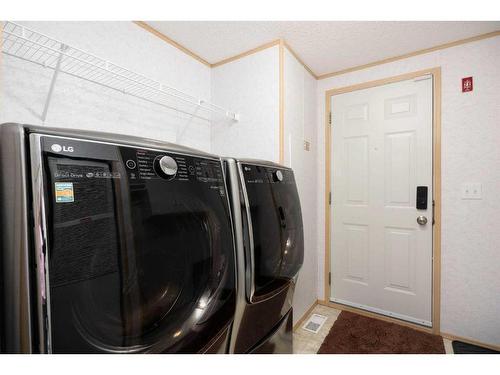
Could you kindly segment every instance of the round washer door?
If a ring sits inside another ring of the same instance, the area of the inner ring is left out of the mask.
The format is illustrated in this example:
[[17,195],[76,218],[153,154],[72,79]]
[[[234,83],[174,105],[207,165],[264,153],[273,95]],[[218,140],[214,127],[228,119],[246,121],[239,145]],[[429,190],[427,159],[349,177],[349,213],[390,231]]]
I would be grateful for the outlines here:
[[[234,253],[228,206],[223,181],[194,179],[188,181],[168,180],[160,178],[132,180],[121,178],[86,178],[75,181],[74,175],[91,176],[125,172],[125,164],[115,161],[77,160],[50,156],[48,160],[49,194],[49,216],[53,227],[49,254],[52,348],[54,352],[67,353],[114,352],[201,352],[232,320],[235,301]],[[71,178],[74,201],[58,204],[55,199],[57,183],[68,183]],[[211,168],[221,168],[215,161]],[[196,157],[186,161],[196,163]]]

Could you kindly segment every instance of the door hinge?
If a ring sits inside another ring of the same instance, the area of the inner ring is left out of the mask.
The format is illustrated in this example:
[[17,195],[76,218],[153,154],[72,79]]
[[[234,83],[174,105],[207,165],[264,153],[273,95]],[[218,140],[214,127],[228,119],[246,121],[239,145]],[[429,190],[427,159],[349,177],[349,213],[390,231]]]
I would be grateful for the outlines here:
[[332,194],[333,193],[329,192],[329,205],[331,205],[332,201]]
[[328,283],[331,287],[331,272],[329,272],[328,279]]
[[333,113],[329,112],[329,125],[333,124],[332,123],[332,114]]

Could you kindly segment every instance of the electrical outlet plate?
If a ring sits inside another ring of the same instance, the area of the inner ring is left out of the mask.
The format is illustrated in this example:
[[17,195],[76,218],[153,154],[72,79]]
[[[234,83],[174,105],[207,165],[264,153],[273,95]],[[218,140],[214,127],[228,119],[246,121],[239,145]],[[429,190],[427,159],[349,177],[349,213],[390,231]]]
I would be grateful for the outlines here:
[[462,199],[469,200],[478,200],[482,199],[482,184],[480,183],[464,183],[463,185],[462,183],[461,195]]

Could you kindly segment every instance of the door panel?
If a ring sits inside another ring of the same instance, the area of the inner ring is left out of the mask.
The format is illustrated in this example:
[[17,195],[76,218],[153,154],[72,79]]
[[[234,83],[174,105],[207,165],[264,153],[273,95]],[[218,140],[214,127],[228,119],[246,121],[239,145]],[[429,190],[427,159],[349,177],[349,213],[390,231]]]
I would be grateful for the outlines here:
[[348,264],[346,278],[347,280],[366,283],[368,272],[368,248],[369,244],[368,237],[368,226],[363,225],[345,224],[346,242],[346,247],[348,255]]
[[401,133],[393,133],[385,135],[385,165],[386,175],[385,186],[386,206],[415,207],[415,193],[410,189],[415,186],[416,166],[415,141],[415,132],[403,132]]
[[386,285],[385,289],[392,292],[401,292],[414,294],[415,280],[415,238],[413,229],[397,228],[386,228],[385,245],[385,252],[386,266],[385,270],[386,278]]
[[367,204],[368,194],[367,186],[368,180],[368,138],[364,136],[359,137],[352,137],[346,138],[345,145],[345,155],[347,186],[347,201],[351,204]]
[[[331,300],[355,306],[426,325],[431,326],[432,272],[432,76],[331,96],[332,120],[332,174],[331,267],[332,275]],[[429,186],[427,210],[416,210],[416,186]],[[425,215],[429,222],[425,225],[419,225],[415,219],[420,215]]]

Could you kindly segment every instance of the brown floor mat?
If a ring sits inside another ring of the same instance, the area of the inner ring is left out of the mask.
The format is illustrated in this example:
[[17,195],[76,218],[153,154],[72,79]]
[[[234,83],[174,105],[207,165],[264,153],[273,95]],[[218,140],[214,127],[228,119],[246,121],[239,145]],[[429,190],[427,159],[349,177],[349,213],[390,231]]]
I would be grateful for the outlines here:
[[319,354],[444,354],[445,350],[442,337],[437,335],[433,335],[410,328],[376,319],[363,316],[346,311],[342,311],[329,332],[318,351]]

